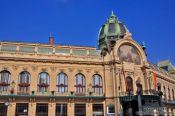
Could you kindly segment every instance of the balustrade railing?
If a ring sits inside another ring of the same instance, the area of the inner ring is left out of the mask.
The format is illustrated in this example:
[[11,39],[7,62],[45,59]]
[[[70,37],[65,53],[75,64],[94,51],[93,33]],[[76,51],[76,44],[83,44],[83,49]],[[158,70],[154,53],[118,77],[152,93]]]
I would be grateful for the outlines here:
[[39,92],[31,91],[30,93],[28,92],[18,92],[12,93],[9,91],[0,91],[0,96],[24,96],[29,97],[27,96],[36,97],[38,96],[43,97],[41,96],[46,97],[52,97],[67,96],[82,97],[80,96],[85,97],[91,97],[91,96],[93,97],[104,96],[104,93],[98,94],[91,92],[87,93],[83,93],[79,94],[81,93],[67,92],[57,92],[53,91],[47,92]]
[[[151,89],[149,90],[143,90],[141,91],[141,95],[157,95],[160,93],[158,91]],[[137,91],[126,91],[122,92],[119,92],[119,96],[130,96],[137,95]]]

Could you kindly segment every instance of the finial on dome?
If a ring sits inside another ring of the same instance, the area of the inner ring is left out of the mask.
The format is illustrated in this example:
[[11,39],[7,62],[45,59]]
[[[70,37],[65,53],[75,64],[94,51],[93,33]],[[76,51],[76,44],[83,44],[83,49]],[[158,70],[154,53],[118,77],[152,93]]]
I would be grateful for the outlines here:
[[112,9],[111,13],[111,17],[115,17],[116,19],[116,16],[113,11]]
[[111,15],[114,15],[113,9],[111,12]]

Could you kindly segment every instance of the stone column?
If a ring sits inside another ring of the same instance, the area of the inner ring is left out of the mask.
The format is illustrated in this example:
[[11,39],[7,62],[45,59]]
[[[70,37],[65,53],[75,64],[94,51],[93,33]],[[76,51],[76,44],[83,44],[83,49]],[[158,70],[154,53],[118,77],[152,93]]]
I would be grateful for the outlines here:
[[56,108],[56,103],[49,103],[48,110],[48,115],[51,116],[55,116]]
[[67,105],[68,109],[67,108],[68,113],[67,111],[68,115],[69,116],[74,116],[74,105],[76,104],[72,103],[68,103],[68,107]]
[[7,112],[7,116],[15,116],[16,104],[17,103],[10,103],[10,105],[8,107]]
[[93,107],[92,103],[87,103],[86,106],[86,114],[90,115],[88,116],[93,116]]
[[36,114],[36,103],[29,103],[28,110],[28,116],[35,116]]

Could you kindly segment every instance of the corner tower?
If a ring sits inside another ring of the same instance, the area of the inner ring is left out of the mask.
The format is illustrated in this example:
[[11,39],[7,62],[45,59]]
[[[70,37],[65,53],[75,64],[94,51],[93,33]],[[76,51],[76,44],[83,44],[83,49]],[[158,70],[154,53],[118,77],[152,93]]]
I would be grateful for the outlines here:
[[113,12],[112,10],[111,14],[108,19],[106,23],[102,25],[102,27],[100,29],[98,37],[98,49],[102,50],[101,51],[101,54],[104,55],[108,52],[110,52],[114,46],[117,40],[122,39],[127,31],[128,31],[123,23],[122,23],[118,20],[116,16]]

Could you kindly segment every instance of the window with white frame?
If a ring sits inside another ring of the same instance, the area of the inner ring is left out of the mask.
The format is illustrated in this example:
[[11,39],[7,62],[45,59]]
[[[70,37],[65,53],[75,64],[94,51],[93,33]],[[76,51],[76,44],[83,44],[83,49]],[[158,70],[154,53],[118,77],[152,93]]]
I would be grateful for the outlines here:
[[4,70],[0,72],[0,91],[8,91],[8,89],[10,85],[10,72],[6,70]]
[[42,72],[39,74],[38,85],[38,92],[48,92],[49,84],[49,76],[47,72]]
[[29,91],[30,87],[30,76],[29,72],[25,71],[24,71],[20,73],[19,78],[19,82],[18,86],[19,84],[18,93],[21,94],[28,94],[30,90]]
[[85,92],[85,79],[84,75],[80,74],[77,74],[75,77],[75,87],[74,85],[75,89],[75,93],[78,94],[84,94]]
[[115,116],[115,108],[113,104],[109,104],[107,107],[107,116]]
[[57,88],[57,91],[61,93],[67,92],[68,91],[68,87],[67,80],[68,78],[66,74],[62,72],[63,73],[59,73],[57,77],[57,86],[56,84]]
[[102,94],[103,92],[103,88],[102,79],[100,75],[96,74],[93,76],[93,84],[92,89],[93,87],[93,93],[98,94]]

